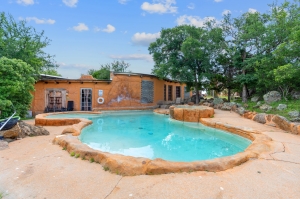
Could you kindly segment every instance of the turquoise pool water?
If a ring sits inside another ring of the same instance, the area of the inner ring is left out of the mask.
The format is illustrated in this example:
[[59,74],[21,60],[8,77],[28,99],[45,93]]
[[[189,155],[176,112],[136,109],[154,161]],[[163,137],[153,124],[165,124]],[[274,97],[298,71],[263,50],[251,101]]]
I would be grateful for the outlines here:
[[79,113],[81,114],[75,113],[67,113],[63,114],[54,114],[46,116],[46,118],[53,118],[51,119],[60,118],[60,119],[67,118],[83,118],[90,119],[94,118],[99,117],[99,114],[89,114],[81,113],[83,114]]
[[[168,119],[170,116],[160,115],[146,111],[138,111],[122,112],[117,112],[105,113],[101,115],[89,115],[87,114],[73,115],[75,117],[87,118],[93,121],[93,124],[83,129],[79,139],[84,143],[94,149],[115,154],[120,154],[137,157],[145,157],[151,159],[160,158],[171,161],[177,161],[188,162],[192,161],[212,159],[225,156],[229,156],[245,150],[251,143],[249,140],[234,134],[228,133],[220,130],[207,127],[201,124],[181,122]],[[56,115],[61,118],[71,114]],[[54,115],[50,117],[54,118]]]

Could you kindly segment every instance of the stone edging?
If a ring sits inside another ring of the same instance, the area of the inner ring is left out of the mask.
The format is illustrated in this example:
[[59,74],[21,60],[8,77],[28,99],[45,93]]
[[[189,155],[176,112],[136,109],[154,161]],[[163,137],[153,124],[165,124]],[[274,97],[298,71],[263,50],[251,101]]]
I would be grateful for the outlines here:
[[45,117],[49,115],[60,114],[67,114],[72,113],[83,114],[87,113],[88,114],[102,114],[99,112],[86,112],[80,111],[82,112],[73,111],[71,112],[63,112],[49,113],[39,114],[35,116],[35,125],[38,126],[66,126],[71,125],[78,124],[82,122],[91,124],[92,122],[92,121],[82,118],[62,118],[64,119],[56,118],[47,118]]
[[141,175],[145,174],[150,175],[154,174],[177,173],[181,172],[204,171],[215,172],[227,170],[242,164],[251,158],[258,158],[261,154],[271,153],[274,149],[272,139],[267,136],[248,128],[236,127],[218,122],[214,122],[209,119],[201,118],[200,122],[207,126],[221,129],[240,135],[253,141],[251,145],[243,152],[231,156],[213,159],[214,160],[209,160],[190,162],[174,162],[158,159],[151,160],[146,158],[138,158],[134,157],[108,153],[95,150],[80,142],[77,136],[78,136],[83,128],[92,122],[83,121],[65,129],[62,133],[72,133],[72,135],[61,135],[56,137],[52,142],[59,145],[69,152],[84,159],[101,164],[106,169],[114,173],[126,176],[131,175]]
[[244,119],[245,118],[250,119],[256,122],[264,124],[278,128],[296,135],[300,134],[300,123],[293,123],[288,120],[284,117],[277,115],[268,114],[262,113],[251,112],[247,112],[243,114]]
[[181,105],[177,106],[171,106],[169,109],[170,114],[170,118],[180,121],[191,122],[199,122],[201,118],[209,118],[214,117],[214,109],[210,107],[202,106],[194,106],[184,105]]

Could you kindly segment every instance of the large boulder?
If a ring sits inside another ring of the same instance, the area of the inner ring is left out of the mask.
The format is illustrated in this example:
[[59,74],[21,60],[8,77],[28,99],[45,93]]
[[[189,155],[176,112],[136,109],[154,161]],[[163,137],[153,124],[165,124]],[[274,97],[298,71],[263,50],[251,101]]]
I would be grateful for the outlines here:
[[12,128],[7,130],[1,131],[0,132],[0,136],[6,139],[8,138],[9,139],[15,139],[19,136],[20,130],[20,128],[18,124],[17,124]]
[[226,110],[231,111],[233,106],[237,104],[233,102],[225,102],[221,108],[222,110]]
[[241,115],[243,115],[245,112],[245,108],[241,107],[240,107],[236,109],[236,112]]
[[213,103],[215,104],[213,105],[218,105],[224,103],[223,99],[219,98],[214,98]]
[[280,111],[287,109],[287,105],[285,104],[279,104],[276,109]]
[[216,104],[212,107],[214,107],[214,109],[222,109],[223,108],[223,104]]
[[44,128],[40,126],[34,126],[26,123],[22,121],[19,121],[18,123],[20,127],[21,130],[20,133],[19,137],[23,138],[27,136],[36,136],[45,135],[49,135],[49,131],[48,131]]
[[272,118],[272,122],[274,122],[278,128],[279,128],[286,131],[291,131],[291,125],[290,121],[288,121],[285,117],[277,115],[276,115]]
[[281,94],[277,91],[271,91],[269,92],[263,96],[265,102],[269,104],[273,102],[280,101],[281,99]]
[[259,123],[265,124],[266,122],[266,114],[264,113],[258,113],[260,114],[256,114],[253,119],[255,121]]
[[260,98],[259,96],[255,96],[251,98],[251,101],[254,102],[258,102]]
[[289,121],[294,122],[300,122],[300,117],[296,117],[294,118],[293,118]]
[[300,91],[296,91],[292,93],[292,98],[295,99],[300,99]]
[[287,113],[289,114],[288,115],[293,118],[300,117],[300,112],[298,111],[291,111]]
[[261,110],[266,112],[272,110],[272,106],[265,104],[264,104],[261,106],[260,107]]

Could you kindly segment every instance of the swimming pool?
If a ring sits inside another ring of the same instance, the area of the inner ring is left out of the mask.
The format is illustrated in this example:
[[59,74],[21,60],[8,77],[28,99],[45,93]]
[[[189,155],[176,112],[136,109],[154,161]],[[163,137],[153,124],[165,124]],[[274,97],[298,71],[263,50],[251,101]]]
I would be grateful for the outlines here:
[[92,120],[93,124],[84,128],[80,134],[79,139],[90,147],[94,149],[115,154],[119,154],[136,157],[142,157],[152,159],[159,158],[170,161],[184,162],[188,162],[200,160],[207,160],[236,154],[245,150],[251,143],[251,141],[240,136],[216,129],[207,127],[198,123],[193,123],[181,122],[169,119],[169,117],[164,115],[159,115],[149,111],[119,111],[115,112],[105,112],[99,115],[81,114],[71,114],[52,115],[51,118],[64,118],[62,117],[74,118],[78,117]]

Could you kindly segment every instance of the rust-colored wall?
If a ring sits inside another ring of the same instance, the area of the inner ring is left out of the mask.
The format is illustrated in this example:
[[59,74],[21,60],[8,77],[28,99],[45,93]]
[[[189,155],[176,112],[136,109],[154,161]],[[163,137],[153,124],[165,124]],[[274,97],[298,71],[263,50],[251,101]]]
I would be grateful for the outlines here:
[[[119,74],[112,76],[113,80],[109,83],[103,82],[73,82],[70,83],[57,81],[58,84],[50,81],[47,83],[40,81],[35,84],[35,92],[33,92],[34,97],[31,110],[32,110],[34,115],[39,114],[44,112],[45,106],[45,89],[66,89],[68,94],[67,97],[67,101],[74,101],[74,111],[80,111],[80,93],[82,88],[88,88],[92,89],[92,109],[98,109],[110,107],[129,107],[152,106],[157,105],[158,101],[164,101],[164,85],[173,85],[173,102],[176,99],[175,94],[176,94],[175,90],[176,86],[181,86],[181,98],[184,98],[184,85],[179,83],[171,82],[167,82],[163,80],[159,80],[158,78],[149,76],[127,75]],[[153,81],[154,85],[154,99],[153,103],[149,103],[145,104],[140,103],[141,97],[141,84],[142,80]],[[103,90],[103,97],[106,101],[102,104],[97,104],[98,94],[98,90]]]

